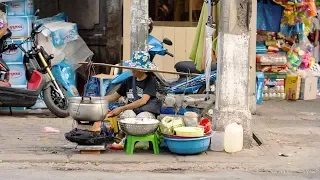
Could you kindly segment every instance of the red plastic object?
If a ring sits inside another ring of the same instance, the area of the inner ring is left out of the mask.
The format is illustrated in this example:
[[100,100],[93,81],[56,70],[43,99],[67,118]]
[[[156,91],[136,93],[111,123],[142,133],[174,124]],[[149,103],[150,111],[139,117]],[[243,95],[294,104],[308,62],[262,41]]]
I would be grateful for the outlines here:
[[202,119],[202,120],[199,125],[203,127],[204,127],[204,132],[205,134],[210,132],[211,130],[212,124],[210,120],[208,119]]
[[33,71],[31,78],[28,82],[27,87],[27,89],[31,90],[35,90],[39,89],[40,86],[43,80],[43,77],[41,73],[35,70],[36,71]]
[[124,146],[116,144],[112,144],[108,146],[110,147],[108,148],[115,150],[124,150]]
[[12,87],[10,86],[12,85],[8,82],[6,82],[0,81],[0,86]]

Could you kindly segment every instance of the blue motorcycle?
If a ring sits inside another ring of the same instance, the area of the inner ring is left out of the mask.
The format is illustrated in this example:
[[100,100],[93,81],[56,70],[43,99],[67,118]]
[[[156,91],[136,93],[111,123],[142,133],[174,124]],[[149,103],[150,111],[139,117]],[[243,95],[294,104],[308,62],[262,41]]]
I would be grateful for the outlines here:
[[[196,69],[194,62],[190,61],[183,61],[176,64],[175,68],[177,72],[190,73],[196,73],[201,75],[191,78],[185,75],[181,75],[178,79],[171,80],[167,80],[159,73],[153,72],[154,77],[156,78],[158,87],[157,92],[163,95],[166,94],[206,94],[206,83],[205,76],[204,72],[201,72]],[[174,55],[169,52],[163,45],[165,44],[171,46],[173,45],[172,41],[165,37],[162,42],[158,40],[153,36],[149,35],[148,40],[150,58],[152,62],[156,55],[160,55],[163,56],[168,55],[174,58]],[[118,89],[121,83],[131,76],[131,71],[125,71],[112,80],[107,88],[106,92],[107,95],[112,94]],[[212,63],[212,69],[210,81],[212,94],[216,90],[214,85],[216,80],[216,67],[217,69],[216,63]]]

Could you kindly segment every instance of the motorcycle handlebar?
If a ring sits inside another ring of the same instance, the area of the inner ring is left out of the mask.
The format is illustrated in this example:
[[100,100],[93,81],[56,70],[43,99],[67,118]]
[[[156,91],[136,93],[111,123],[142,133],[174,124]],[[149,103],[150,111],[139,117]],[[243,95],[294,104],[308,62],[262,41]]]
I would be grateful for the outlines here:
[[18,49],[18,45],[16,44],[12,44],[8,45],[5,49],[4,47],[3,52],[5,52],[9,50],[11,51],[14,50]]
[[7,40],[7,39],[11,38],[12,34],[12,32],[8,29],[7,28],[7,32],[2,38],[3,40]]
[[174,57],[174,55],[167,51],[166,54],[172,57]]
[[41,28],[43,24],[39,24],[35,27],[34,28],[31,33],[31,36],[34,37],[37,35],[35,34],[41,33],[37,31],[40,29],[40,26]]

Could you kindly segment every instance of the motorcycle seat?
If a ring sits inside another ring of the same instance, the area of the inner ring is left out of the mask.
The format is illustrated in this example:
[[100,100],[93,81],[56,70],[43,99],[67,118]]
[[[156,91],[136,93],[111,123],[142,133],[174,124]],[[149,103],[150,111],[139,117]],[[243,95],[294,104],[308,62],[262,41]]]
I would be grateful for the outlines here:
[[0,94],[1,94],[0,98],[0,102],[1,106],[8,107],[29,107],[33,106],[36,102],[40,93],[41,89],[37,90],[37,91],[20,88],[16,88],[3,86],[0,86]]
[[[175,66],[175,68],[177,72],[192,73],[202,74],[204,72],[201,72],[198,70],[197,69],[194,62],[192,61],[180,61],[182,62],[178,62]],[[217,69],[217,64],[216,62],[212,62],[211,65],[211,70],[213,71]]]
[[[198,71],[193,61],[181,61],[175,65],[175,68],[177,72],[189,73],[193,73],[202,74],[203,72]],[[180,75],[178,79],[172,80],[165,80],[163,76],[159,73],[154,73],[157,78],[166,86],[171,87],[187,81],[187,76],[184,75]],[[214,71],[217,69],[217,63],[213,62],[212,62],[211,66],[211,70]]]

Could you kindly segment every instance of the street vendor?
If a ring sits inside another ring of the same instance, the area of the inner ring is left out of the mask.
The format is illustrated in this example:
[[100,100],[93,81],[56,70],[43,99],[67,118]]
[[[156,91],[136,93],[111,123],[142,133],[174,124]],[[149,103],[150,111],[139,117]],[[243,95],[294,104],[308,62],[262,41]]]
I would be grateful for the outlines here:
[[[160,113],[161,108],[162,104],[160,100],[157,99],[156,94],[156,81],[152,75],[146,72],[138,70],[131,70],[132,76],[122,83],[118,90],[113,94],[104,97],[110,102],[118,100],[122,96],[128,98],[128,104],[117,108],[110,112],[107,116],[112,117],[117,116],[121,114],[122,117],[129,118],[139,117],[155,119]],[[136,68],[155,69],[156,67],[150,60],[149,54],[144,52],[138,51],[133,54],[132,60],[126,61],[124,62],[124,66]]]

